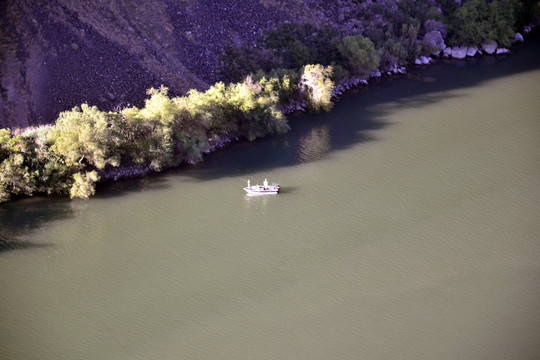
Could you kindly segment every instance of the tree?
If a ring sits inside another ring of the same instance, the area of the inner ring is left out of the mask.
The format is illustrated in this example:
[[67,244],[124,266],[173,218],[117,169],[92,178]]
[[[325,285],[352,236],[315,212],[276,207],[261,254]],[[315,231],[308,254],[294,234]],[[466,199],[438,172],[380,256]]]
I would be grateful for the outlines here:
[[306,65],[303,70],[300,82],[300,87],[307,96],[307,103],[310,108],[315,111],[323,110],[328,111],[331,109],[333,104],[331,100],[332,92],[335,86],[331,79],[333,69],[331,66],[325,67],[318,64],[316,65]]
[[363,76],[369,74],[369,72],[378,68],[380,57],[374,46],[373,42],[371,40],[360,35],[353,36],[348,36],[342,39],[342,40],[338,47],[339,52],[347,62],[350,69],[355,73]]
[[68,166],[74,166],[79,168],[83,168],[87,165],[101,169],[107,164],[118,166],[120,161],[117,149],[119,144],[119,139],[117,134],[113,130],[110,125],[110,114],[98,110],[95,106],[91,107],[84,103],[80,108],[76,107],[70,111],[62,112],[59,117],[55,125],[47,135],[47,141],[52,144],[50,148],[51,152],[62,157]]
[[95,194],[95,184],[100,178],[95,170],[90,172],[84,173],[79,172],[74,174],[73,177],[74,182],[70,190],[70,196],[72,199],[76,197],[86,199]]
[[277,107],[277,98],[274,96],[269,96],[263,92],[261,88],[252,86],[245,82],[237,84],[231,84],[228,88],[228,102],[231,108],[232,113],[231,115],[238,119],[240,133],[250,140],[269,134],[281,134],[288,131],[289,127],[286,119]]
[[28,159],[32,158],[31,149],[28,139],[20,135],[12,136],[10,129],[0,129],[0,202],[8,201],[12,195],[32,195],[36,190],[36,171],[29,167],[30,163]]
[[513,3],[509,1],[497,0],[490,3],[482,0],[469,0],[463,2],[462,6],[456,8],[449,16],[449,41],[450,45],[478,45],[483,41],[496,40],[501,46],[510,46],[514,32],[515,14]]

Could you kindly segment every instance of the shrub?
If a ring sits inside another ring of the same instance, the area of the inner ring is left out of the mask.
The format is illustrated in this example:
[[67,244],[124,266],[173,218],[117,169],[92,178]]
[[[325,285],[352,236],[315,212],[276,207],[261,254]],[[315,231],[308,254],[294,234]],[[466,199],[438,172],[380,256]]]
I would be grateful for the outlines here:
[[332,66],[325,67],[318,64],[316,65],[306,65],[303,69],[300,84],[300,88],[304,93],[306,97],[308,107],[312,110],[315,111],[323,110],[328,111],[331,109],[333,104],[331,100],[332,92],[335,86],[331,79],[332,75]]
[[62,156],[67,166],[75,166],[81,169],[88,165],[99,169],[103,168],[106,164],[118,165],[120,160],[117,156],[116,148],[118,144],[118,140],[115,133],[112,129],[109,114],[98,110],[97,107],[91,107],[84,103],[80,108],[76,107],[70,111],[62,112],[59,117],[55,125],[49,132],[47,136],[47,141],[52,144],[49,148],[54,155]]
[[359,35],[344,37],[338,47],[339,53],[346,59],[348,67],[353,73],[360,75],[367,75],[371,71],[376,69],[379,67],[380,55],[376,50],[371,40],[361,35]]
[[77,197],[78,198],[87,199],[91,196],[95,194],[95,183],[100,179],[96,171],[91,171],[87,173],[81,173],[79,172],[74,174],[73,179],[74,179],[73,184],[70,190],[70,196],[72,199]]
[[515,13],[514,8],[511,2],[500,0],[496,0],[490,3],[480,0],[468,0],[448,14],[447,19],[449,26],[449,45],[478,45],[483,41],[496,40],[501,46],[510,46],[513,36],[513,32],[515,21]]

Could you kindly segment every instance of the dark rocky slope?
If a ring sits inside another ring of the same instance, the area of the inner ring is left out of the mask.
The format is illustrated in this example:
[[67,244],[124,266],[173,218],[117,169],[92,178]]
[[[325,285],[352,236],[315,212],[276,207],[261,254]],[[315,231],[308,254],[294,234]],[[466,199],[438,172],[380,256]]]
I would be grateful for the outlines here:
[[[458,6],[459,0],[303,0],[60,0],[5,0],[0,3],[0,128],[18,129],[54,122],[60,112],[84,103],[97,106],[103,110],[112,110],[130,105],[141,106],[149,88],[165,85],[173,96],[185,94],[189,89],[206,89],[220,79],[219,71],[220,65],[219,56],[227,44],[237,44],[239,49],[258,49],[256,40],[259,35],[281,23],[308,23],[320,29],[330,28],[338,32],[341,37],[359,34],[375,39],[394,33],[401,45],[430,47],[438,54],[457,57],[458,50],[466,56],[470,48],[456,49],[445,48],[446,25],[434,20],[442,13],[441,6]],[[398,61],[398,52],[381,60],[380,71],[401,72],[403,61]],[[540,6],[533,0],[523,0],[518,4],[536,7],[536,17],[540,19]],[[404,12],[413,10],[416,25],[412,25]],[[425,56],[434,52],[423,50]],[[363,79],[353,79],[353,84],[357,83]],[[395,41],[387,47],[395,47]]]
[[309,9],[321,1],[287,1],[287,8],[279,1],[259,0],[163,0],[141,1],[105,0],[84,1],[76,0],[8,0],[0,3],[0,52],[1,66],[0,127],[20,128],[54,122],[59,112],[85,102],[105,110],[128,104],[140,105],[146,96],[146,89],[163,84],[170,88],[172,94],[182,94],[191,88],[204,89],[217,80],[215,73],[218,55],[226,43],[252,41],[261,32],[282,21],[324,21],[321,13],[315,14]]

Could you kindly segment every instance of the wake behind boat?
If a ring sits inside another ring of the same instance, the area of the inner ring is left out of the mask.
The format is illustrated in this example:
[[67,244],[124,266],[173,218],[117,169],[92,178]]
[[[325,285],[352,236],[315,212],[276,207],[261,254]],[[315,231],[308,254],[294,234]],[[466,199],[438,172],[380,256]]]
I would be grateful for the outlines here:
[[257,184],[258,185],[251,186],[250,181],[251,180],[247,180],[247,184],[248,186],[244,188],[248,195],[259,195],[276,194],[278,193],[280,189],[280,185],[278,184],[273,184],[269,185],[267,179],[265,179],[262,186]]

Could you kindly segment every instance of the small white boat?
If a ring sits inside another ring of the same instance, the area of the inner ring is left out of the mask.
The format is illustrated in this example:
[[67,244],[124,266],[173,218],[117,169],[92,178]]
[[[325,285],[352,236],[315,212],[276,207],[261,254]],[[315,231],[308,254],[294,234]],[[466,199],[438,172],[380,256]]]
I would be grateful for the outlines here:
[[273,184],[269,185],[267,179],[265,179],[263,183],[263,185],[257,185],[259,184],[252,186],[250,184],[250,180],[247,181],[248,185],[248,186],[244,188],[248,195],[262,195],[277,194],[280,190],[280,185],[278,184]]

